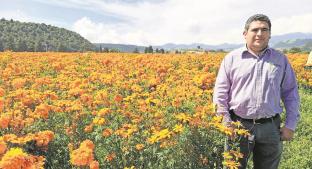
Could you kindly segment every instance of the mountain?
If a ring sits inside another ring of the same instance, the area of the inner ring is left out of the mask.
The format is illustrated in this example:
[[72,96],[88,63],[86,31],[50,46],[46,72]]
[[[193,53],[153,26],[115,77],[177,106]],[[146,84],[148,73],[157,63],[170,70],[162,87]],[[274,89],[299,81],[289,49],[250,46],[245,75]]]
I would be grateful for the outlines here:
[[281,41],[277,43],[273,46],[274,48],[283,49],[288,49],[296,47],[296,48],[300,48],[304,50],[312,50],[312,39],[295,39],[293,40]]
[[277,35],[273,36],[272,37],[270,40],[270,45],[274,45],[273,46],[281,42],[283,42],[301,39],[312,39],[312,33],[306,33],[297,32],[293,33],[290,33],[281,35]]
[[95,46],[87,40],[75,32],[42,23],[43,24],[33,23],[28,23],[10,20],[0,19],[0,51],[6,50],[19,51],[37,51],[35,52],[50,51],[75,52],[80,51],[87,51],[94,50]]
[[[312,50],[312,33],[303,33],[298,32],[294,33],[290,33],[281,35],[273,36],[271,37],[269,45],[274,48],[283,49],[290,49],[295,47],[300,48],[307,51]],[[229,51],[242,46],[244,45],[244,43],[240,44],[233,44],[227,43],[216,45],[209,45],[200,43],[186,44],[179,44],[170,43],[160,46],[156,46],[159,48],[163,48],[166,50],[172,50],[191,49],[195,49],[199,47],[202,49],[207,50],[218,50],[223,49],[221,50]]]
[[104,43],[94,43],[95,46],[97,51],[108,51],[110,50],[122,52],[135,52],[133,51],[137,50],[137,52],[143,53],[145,48],[147,47],[143,46],[131,45],[124,44],[120,44]]
[[235,48],[237,48],[243,45],[244,44],[231,44],[227,43],[216,45],[209,45],[201,43],[183,44],[179,44],[170,43],[163,45],[159,46],[155,46],[155,48],[164,48],[166,50],[173,50],[190,49],[195,49],[200,48],[206,50],[222,50],[220,49],[227,51],[227,50],[231,50]]

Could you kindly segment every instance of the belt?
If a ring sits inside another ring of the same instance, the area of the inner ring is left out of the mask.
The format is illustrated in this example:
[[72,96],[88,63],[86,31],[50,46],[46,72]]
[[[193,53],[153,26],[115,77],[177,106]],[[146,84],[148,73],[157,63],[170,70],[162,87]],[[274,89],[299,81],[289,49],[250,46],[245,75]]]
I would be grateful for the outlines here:
[[233,110],[230,110],[229,112],[232,120],[235,121],[239,120],[240,121],[244,121],[252,123],[256,124],[254,123],[257,123],[262,124],[268,122],[272,122],[272,120],[274,120],[279,117],[279,116],[278,112],[277,114],[273,116],[268,118],[252,119],[248,119],[242,118],[239,116],[235,114]]

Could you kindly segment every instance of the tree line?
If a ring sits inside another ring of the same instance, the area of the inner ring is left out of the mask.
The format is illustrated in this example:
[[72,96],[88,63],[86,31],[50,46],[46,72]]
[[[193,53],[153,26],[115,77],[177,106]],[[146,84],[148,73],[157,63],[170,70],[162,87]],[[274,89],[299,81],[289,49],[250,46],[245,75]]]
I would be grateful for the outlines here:
[[9,20],[2,18],[0,21],[0,51],[8,50],[20,52],[26,51],[33,52],[44,52],[48,51],[67,52],[92,51],[95,49],[94,45],[84,38],[75,32],[42,23],[43,24],[31,23],[25,23],[17,21]]

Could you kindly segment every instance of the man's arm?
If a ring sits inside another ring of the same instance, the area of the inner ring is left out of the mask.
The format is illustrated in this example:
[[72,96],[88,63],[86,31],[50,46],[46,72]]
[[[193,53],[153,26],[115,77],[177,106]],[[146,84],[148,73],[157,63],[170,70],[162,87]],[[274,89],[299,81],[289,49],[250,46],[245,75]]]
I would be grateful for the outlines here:
[[223,115],[223,121],[227,123],[231,121],[230,115],[229,112],[229,92],[231,84],[229,78],[229,71],[226,69],[230,67],[229,66],[226,62],[226,58],[224,58],[220,66],[218,74],[216,79],[213,96],[213,101],[217,106],[217,114],[219,115]]
[[294,132],[298,121],[300,117],[299,110],[300,100],[298,92],[298,87],[295,74],[294,71],[291,66],[287,60],[284,76],[281,86],[281,95],[286,111],[286,117],[285,126],[281,129],[282,135],[282,139],[287,140],[291,140],[293,136],[293,132]]

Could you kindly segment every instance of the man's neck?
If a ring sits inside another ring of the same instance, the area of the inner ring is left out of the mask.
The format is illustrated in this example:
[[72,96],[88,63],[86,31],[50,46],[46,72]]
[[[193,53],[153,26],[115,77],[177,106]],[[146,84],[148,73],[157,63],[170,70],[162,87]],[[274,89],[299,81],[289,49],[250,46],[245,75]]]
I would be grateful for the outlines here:
[[260,57],[268,47],[269,46],[267,46],[261,50],[259,51],[257,51],[253,50],[246,45],[246,47],[248,51],[249,52],[254,55],[258,57]]

